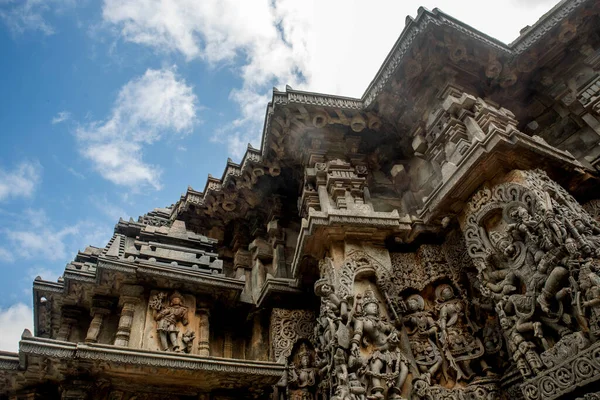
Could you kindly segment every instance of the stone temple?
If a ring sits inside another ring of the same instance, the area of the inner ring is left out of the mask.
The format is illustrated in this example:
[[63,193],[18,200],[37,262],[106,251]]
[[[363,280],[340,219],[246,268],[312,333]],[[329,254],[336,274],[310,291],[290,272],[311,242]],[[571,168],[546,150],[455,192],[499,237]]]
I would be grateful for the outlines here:
[[239,165],[229,160],[221,178],[210,176],[202,192],[191,188],[170,207],[154,209],[135,221],[119,220],[109,243],[103,248],[90,247],[77,254],[57,283],[36,279],[33,284],[35,330],[23,332],[18,354],[0,352],[0,399],[132,400],[175,399],[369,400],[378,399],[600,399],[600,2],[596,0],[563,0],[508,46],[439,11],[420,9],[415,19],[408,18],[404,30],[361,99],[275,88],[267,108],[260,150],[250,147]]

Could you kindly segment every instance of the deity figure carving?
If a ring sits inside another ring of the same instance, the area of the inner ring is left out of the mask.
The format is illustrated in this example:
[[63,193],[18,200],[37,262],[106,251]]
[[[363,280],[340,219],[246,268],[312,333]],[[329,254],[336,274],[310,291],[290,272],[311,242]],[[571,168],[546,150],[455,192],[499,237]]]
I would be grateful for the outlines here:
[[195,332],[188,329],[182,336],[183,350],[183,351],[187,353],[191,353],[192,348],[193,344],[193,340],[196,338]]
[[313,400],[316,384],[317,370],[312,361],[313,352],[309,348],[304,342],[300,346],[296,357],[297,361],[289,365],[288,386],[290,389],[290,400]]
[[472,332],[473,328],[466,314],[466,305],[462,300],[456,297],[451,286],[447,284],[441,284],[435,289],[438,312],[439,317],[437,323],[440,330],[438,334],[440,343],[445,356],[451,366],[456,372],[457,376],[457,380],[464,379],[471,379],[475,374],[471,366],[471,362],[478,359],[482,369],[485,373],[489,371],[489,367],[483,359],[484,349],[483,345],[479,338],[475,337]]
[[473,196],[465,210],[463,230],[468,251],[478,271],[481,293],[494,301],[509,352],[524,378],[530,380],[542,379],[539,374],[550,375],[555,366],[583,351],[597,341],[600,327],[600,278],[598,269],[600,254],[600,227],[565,189],[550,179],[542,170],[530,171],[514,171],[506,177],[506,181],[490,188],[485,187]]
[[335,292],[333,288],[329,283],[317,282],[315,289],[316,294],[321,297],[321,311],[317,327],[317,334],[322,346],[330,345],[334,345],[334,339],[338,340],[340,335],[347,336],[344,322],[347,321],[347,299],[341,299]]
[[183,305],[184,298],[179,292],[175,291],[169,298],[169,306],[163,307],[163,300],[166,296],[163,292],[153,298],[150,302],[150,307],[155,309],[155,314],[154,318],[157,322],[157,330],[159,337],[162,350],[166,351],[170,350],[176,352],[181,352],[192,347],[187,344],[194,340],[188,333],[184,341],[185,349],[180,345],[178,336],[180,332],[179,323],[185,326],[188,326],[188,308]]
[[[318,369],[319,381],[318,394],[323,395],[329,393],[330,388],[348,387],[348,359],[347,350],[349,346],[349,328],[350,322],[347,310],[348,300],[339,295],[329,278],[322,278],[315,283],[315,292],[321,299],[321,306],[315,329],[315,345],[318,358]],[[322,264],[322,268],[329,265],[326,259]]]
[[371,351],[363,366],[364,373],[369,379],[369,399],[383,399],[385,390],[384,383],[389,387],[388,399],[401,399],[400,392],[408,374],[408,358],[400,347],[399,332],[380,313],[380,303],[372,289],[367,289],[363,296],[357,295],[358,310],[354,319],[354,333],[351,343],[351,352],[355,358],[359,358],[360,347],[367,348]]
[[425,310],[425,303],[423,297],[415,293],[407,298],[406,303],[408,315],[404,319],[407,328],[412,351],[414,355],[416,363],[421,374],[420,378],[430,383],[432,375],[433,377],[441,366],[443,360],[435,339],[438,329],[431,312]]

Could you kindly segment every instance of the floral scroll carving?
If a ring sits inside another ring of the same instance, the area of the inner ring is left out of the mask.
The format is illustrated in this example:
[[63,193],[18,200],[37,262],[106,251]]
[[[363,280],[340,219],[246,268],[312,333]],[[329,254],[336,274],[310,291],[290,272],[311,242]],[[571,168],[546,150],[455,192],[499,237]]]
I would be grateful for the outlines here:
[[275,308],[272,312],[271,317],[271,338],[273,358],[278,362],[285,363],[287,358],[291,355],[294,346],[298,340],[303,339],[311,341],[314,339],[315,323],[315,316],[313,312],[305,310],[291,310]]

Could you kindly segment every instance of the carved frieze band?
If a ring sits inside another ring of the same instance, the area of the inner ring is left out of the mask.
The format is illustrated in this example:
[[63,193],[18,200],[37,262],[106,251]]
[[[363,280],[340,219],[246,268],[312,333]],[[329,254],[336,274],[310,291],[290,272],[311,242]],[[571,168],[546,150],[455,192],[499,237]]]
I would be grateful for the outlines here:
[[522,390],[528,400],[546,399],[549,400],[555,399],[567,393],[574,391],[577,387],[581,387],[590,383],[600,380],[600,345],[600,341],[584,351],[562,362],[557,366],[542,373],[525,383]]

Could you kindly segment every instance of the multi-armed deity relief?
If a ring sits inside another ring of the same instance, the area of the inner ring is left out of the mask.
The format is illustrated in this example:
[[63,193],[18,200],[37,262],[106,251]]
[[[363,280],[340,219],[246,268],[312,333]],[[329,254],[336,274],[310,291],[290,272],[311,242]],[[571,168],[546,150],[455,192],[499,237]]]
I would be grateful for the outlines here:
[[544,398],[556,395],[566,388],[586,380],[595,367],[590,358],[596,353],[598,330],[600,247],[600,225],[559,185],[551,180],[542,171],[513,171],[504,181],[492,187],[486,187],[474,195],[468,206],[463,224],[469,253],[477,268],[483,294],[493,299],[512,357],[523,377],[530,378],[524,389],[527,398]]

